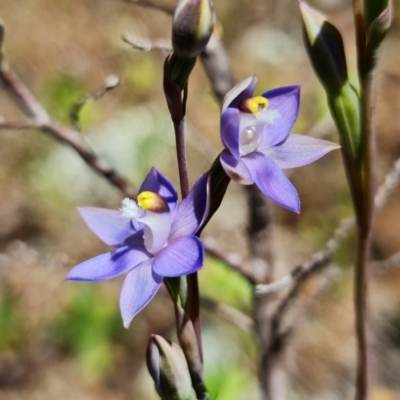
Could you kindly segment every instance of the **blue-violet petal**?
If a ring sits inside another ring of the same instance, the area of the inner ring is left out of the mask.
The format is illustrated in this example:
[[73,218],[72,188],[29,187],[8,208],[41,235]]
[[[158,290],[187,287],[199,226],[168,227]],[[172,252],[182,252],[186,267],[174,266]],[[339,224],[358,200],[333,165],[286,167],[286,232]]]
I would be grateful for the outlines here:
[[226,173],[233,181],[246,185],[250,185],[254,183],[254,181],[249,172],[248,169],[241,159],[237,160],[229,153],[225,150],[220,153],[220,162]]
[[276,162],[280,169],[300,167],[311,163],[320,158],[329,152],[340,147],[340,146],[330,142],[305,136],[304,135],[290,134],[286,141],[279,145],[262,150],[262,153],[266,155]]
[[146,251],[143,246],[135,246],[137,247],[126,246],[111,252],[100,255],[83,262],[72,269],[67,276],[67,280],[84,281],[95,281],[113,278],[126,272],[132,269],[145,260],[149,259],[149,255]]
[[120,308],[125,328],[129,327],[130,323],[136,314],[140,312],[149,302],[154,296],[158,290],[162,282],[163,278],[153,272],[151,264],[152,260],[146,260],[139,265],[127,274],[122,289],[120,297]]
[[209,207],[208,179],[210,174],[206,173],[200,176],[187,196],[182,201],[179,205],[173,219],[169,241],[172,241],[179,237],[192,235],[196,233],[208,215]]
[[88,226],[103,242],[111,246],[118,247],[132,243],[142,242],[143,232],[134,230],[128,219],[122,217],[121,211],[92,207],[78,207],[79,212]]
[[300,211],[300,202],[298,194],[295,188],[286,176],[274,161],[258,151],[241,158],[247,167],[255,183],[265,195],[278,204],[294,212],[299,213]]
[[222,112],[223,112],[229,107],[238,108],[240,104],[244,99],[249,98],[253,96],[254,89],[257,83],[257,78],[253,75],[252,75],[242,81],[230,90],[225,96],[223,101]]
[[221,129],[220,127],[221,135],[221,140],[225,148],[229,150],[233,156],[237,159],[239,159],[239,139],[240,113],[238,109],[229,108],[223,112],[221,116]]
[[204,260],[204,247],[200,239],[195,236],[187,236],[176,239],[155,256],[153,263],[153,271],[162,276],[173,277],[185,275],[195,272],[203,266]]
[[289,134],[295,123],[298,115],[300,100],[300,86],[285,86],[265,92],[262,96],[268,99],[270,105],[264,113],[256,114],[259,120],[265,119],[266,121],[263,134],[259,145],[259,149],[262,149],[277,145],[285,140]]

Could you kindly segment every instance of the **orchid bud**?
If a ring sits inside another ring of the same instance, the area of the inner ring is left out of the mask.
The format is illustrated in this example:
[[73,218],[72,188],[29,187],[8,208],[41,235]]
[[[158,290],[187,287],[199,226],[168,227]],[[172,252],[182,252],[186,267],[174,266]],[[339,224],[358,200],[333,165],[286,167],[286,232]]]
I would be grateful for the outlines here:
[[365,1],[366,15],[368,26],[367,55],[365,64],[365,72],[367,73],[373,70],[377,63],[379,56],[381,45],[391,25],[392,19],[392,0],[380,1],[376,0],[372,2],[371,0],[369,1]]
[[355,161],[358,157],[360,145],[360,105],[358,93],[350,83],[347,76],[347,69],[344,48],[342,38],[340,32],[331,24],[327,20],[325,16],[312,8],[304,2],[299,2],[303,26],[303,35],[307,51],[316,74],[324,87],[327,94],[329,107],[333,118],[336,124],[343,145],[343,149],[347,154],[351,160]]
[[174,53],[180,57],[189,59],[197,57],[203,50],[206,46],[213,32],[215,21],[215,14],[212,0],[179,0],[175,10],[173,19],[172,40]]
[[330,95],[336,95],[347,82],[347,70],[346,61],[343,43],[341,35],[334,25],[330,24],[324,15],[311,8],[307,3],[299,1],[303,28],[303,35],[306,48],[314,69],[323,86]]
[[367,29],[369,29],[372,23],[378,18],[379,18],[382,13],[390,8],[391,8],[391,0],[364,0],[365,20],[367,27]]
[[157,335],[151,335],[148,345],[147,352],[147,365],[150,373],[155,383],[155,387],[162,400],[196,400],[197,398],[193,388],[187,364],[183,352],[179,346]]

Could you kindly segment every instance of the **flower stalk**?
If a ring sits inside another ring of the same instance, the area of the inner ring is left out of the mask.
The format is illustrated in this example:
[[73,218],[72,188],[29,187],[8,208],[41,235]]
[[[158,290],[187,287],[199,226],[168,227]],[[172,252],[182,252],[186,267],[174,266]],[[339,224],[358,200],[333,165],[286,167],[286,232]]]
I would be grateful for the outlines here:
[[[185,123],[186,105],[188,90],[188,79],[193,69],[198,55],[203,51],[211,36],[215,22],[215,15],[212,0],[179,0],[175,10],[172,30],[173,54],[166,59],[164,66],[164,78],[163,83],[164,91],[174,127],[177,159],[182,199],[185,199],[189,192],[189,185],[185,138]],[[187,276],[176,278],[169,278],[165,281],[174,304],[178,338],[188,363],[193,385],[199,398],[204,398],[206,391],[202,382],[203,368],[203,361],[200,318],[200,310],[198,280],[197,272]]]
[[[201,338],[201,329],[199,316],[200,312],[199,307],[199,295],[197,273],[179,278],[170,278],[165,280],[174,304],[177,327],[177,335],[181,346],[183,350],[191,372],[195,376],[201,378],[203,373],[203,360]],[[189,185],[185,137],[185,117],[187,94],[187,86],[182,90],[181,86],[171,78],[169,66],[169,58],[167,58],[164,67],[164,90],[166,97],[169,110],[174,127],[178,168],[182,199],[186,197],[189,192]]]
[[367,265],[370,257],[371,237],[372,227],[374,216],[375,172],[375,139],[374,102],[374,79],[373,75],[368,75],[362,79],[361,105],[362,119],[362,133],[363,139],[361,177],[362,195],[358,196],[357,213],[358,239],[355,269],[354,292],[357,346],[357,355],[356,400],[365,400],[368,398],[369,378],[368,319],[367,310],[368,282]]
[[[360,84],[360,96],[347,80],[347,71],[338,76],[346,77],[346,81],[340,89],[338,96],[329,83],[330,80],[337,81],[337,66],[344,65],[344,51],[340,35],[336,28],[324,29],[325,22],[316,11],[300,1],[300,8],[302,13],[304,37],[307,50],[315,70],[326,90],[331,113],[343,142],[343,160],[353,201],[357,221],[358,237],[355,265],[354,296],[355,312],[355,324],[357,344],[356,400],[366,400],[368,396],[369,362],[367,327],[367,304],[368,284],[367,265],[370,255],[371,237],[374,215],[375,171],[376,146],[374,105],[375,101],[375,77],[376,67],[382,42],[390,26],[391,18],[391,2],[387,0],[353,0],[353,11],[356,34],[358,72]],[[318,68],[325,58],[330,64],[330,70]],[[321,37],[319,49],[310,44],[318,43],[317,38]],[[330,57],[321,58],[325,51]],[[351,89],[343,93],[345,87]]]
[[[357,209],[358,241],[357,255],[355,267],[354,293],[356,325],[357,350],[356,400],[367,400],[369,391],[369,359],[367,298],[368,300],[368,281],[367,266],[370,257],[371,241],[375,210],[374,200],[375,194],[376,135],[375,130],[375,76],[381,45],[390,26],[391,20],[391,1],[377,1],[373,2],[366,0],[364,6],[363,23],[359,22],[356,26],[360,86],[361,122],[361,133],[362,141],[361,152],[360,181],[362,192],[358,199]],[[360,2],[355,1],[353,10],[356,22],[359,17],[361,6]],[[368,28],[368,36],[364,33]],[[359,40],[364,36],[364,41]]]

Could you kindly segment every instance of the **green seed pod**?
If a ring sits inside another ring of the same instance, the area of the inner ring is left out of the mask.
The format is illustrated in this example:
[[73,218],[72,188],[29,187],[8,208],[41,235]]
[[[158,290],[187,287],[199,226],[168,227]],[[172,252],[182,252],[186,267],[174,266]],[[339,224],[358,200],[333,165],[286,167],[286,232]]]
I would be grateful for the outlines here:
[[340,92],[334,96],[328,95],[328,104],[333,118],[337,126],[344,150],[353,161],[358,162],[360,154],[361,132],[360,104],[359,95],[353,86],[348,81],[342,88]]

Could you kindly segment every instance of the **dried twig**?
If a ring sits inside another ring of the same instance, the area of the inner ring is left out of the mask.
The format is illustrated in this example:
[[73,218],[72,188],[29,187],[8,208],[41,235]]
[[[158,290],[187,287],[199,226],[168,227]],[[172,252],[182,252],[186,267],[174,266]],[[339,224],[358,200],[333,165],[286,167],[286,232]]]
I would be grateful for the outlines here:
[[210,298],[206,297],[201,297],[200,302],[201,306],[206,309],[211,311],[224,319],[233,323],[244,330],[249,331],[254,331],[254,320],[242,312],[226,304],[218,302]]
[[[297,267],[295,267],[301,271],[293,276],[292,277],[292,281],[296,285],[298,285],[314,273],[318,271],[329,264],[334,253],[337,249],[342,239],[347,236],[354,226],[354,219],[344,219],[334,233],[332,237],[328,240],[323,249],[316,253],[305,263]],[[256,291],[257,295],[262,296],[271,292],[271,285],[277,284],[274,282],[268,285],[256,285]]]
[[83,160],[95,171],[124,193],[128,197],[136,197],[136,190],[123,176],[118,173],[104,160],[98,157],[80,136],[79,132],[61,124],[51,118],[49,114],[33,94],[18,77],[13,71],[2,55],[0,59],[0,81],[8,92],[15,100],[21,110],[27,114],[31,119],[28,123],[24,122],[19,123],[15,122],[0,121],[0,128],[17,130],[26,129],[37,129],[68,145],[76,150]]
[[129,35],[123,35],[122,37],[123,41],[133,47],[133,48],[147,52],[151,51],[156,50],[164,52],[172,52],[173,50],[171,45],[166,41],[153,43],[149,41],[135,38]]
[[[265,285],[256,285],[256,294],[261,296],[276,292],[292,284],[296,284],[304,279],[304,275],[309,278],[313,272],[319,271],[319,265],[328,265],[341,240],[345,238],[349,234],[355,223],[354,219],[344,219],[341,223],[332,236],[328,241],[322,250],[316,253],[304,264],[294,268],[291,273],[272,283]],[[400,180],[400,159],[395,161],[391,170],[387,175],[383,183],[379,188],[375,197],[375,205],[378,209],[382,209],[386,204],[392,194],[399,184]],[[400,255],[399,258],[393,258],[393,262],[388,260],[388,264],[381,265],[392,265],[400,259]],[[300,268],[300,273],[295,272]]]
[[382,208],[387,202],[391,194],[392,194],[399,184],[400,178],[400,159],[397,159],[394,164],[390,172],[386,176],[383,184],[379,188],[375,197],[375,206],[378,208]]
[[89,103],[97,101],[109,91],[115,88],[119,85],[120,81],[118,77],[114,75],[111,75],[106,78],[104,87],[80,99],[75,103],[71,109],[70,114],[70,118],[72,126],[78,131],[81,131],[79,119],[80,117],[80,113],[85,105]]
[[371,263],[370,262],[369,268],[371,272],[378,274],[382,274],[391,271],[400,267],[400,252],[398,252],[386,259],[381,261],[375,261]]
[[[292,279],[293,287],[281,301],[276,310],[273,319],[273,327],[272,332],[275,343],[281,343],[287,335],[288,331],[281,332],[282,321],[287,312],[297,297],[305,281],[323,268],[327,267],[331,263],[332,256],[338,247],[340,241],[348,235],[355,224],[354,219],[345,219],[335,231],[333,236],[328,241],[323,249],[312,256],[308,262],[300,266],[301,271],[296,277]],[[390,196],[398,185],[400,180],[400,159],[394,163],[393,168],[386,177],[385,181],[379,188],[375,197],[375,205],[380,210],[387,202]],[[370,269],[377,273],[382,273],[400,266],[400,253],[397,253],[385,261],[371,263]],[[271,290],[271,285],[279,286],[279,280],[269,285],[258,285],[256,288],[256,293],[261,296],[267,293]]]
[[244,268],[244,261],[242,257],[237,253],[228,253],[221,250],[221,245],[212,238],[208,237],[202,239],[203,241],[208,255],[217,259],[223,262],[227,266],[232,269],[238,272],[253,285],[255,284],[255,280],[253,276],[247,272]]
[[290,273],[284,276],[279,279],[268,284],[264,284],[256,285],[255,290],[255,294],[258,296],[263,296],[278,292],[287,287],[295,283],[304,270],[303,266],[298,266],[293,269]]
[[36,123],[32,122],[23,123],[25,122],[6,121],[1,118],[3,117],[0,117],[0,129],[17,130],[38,129],[42,126]]

